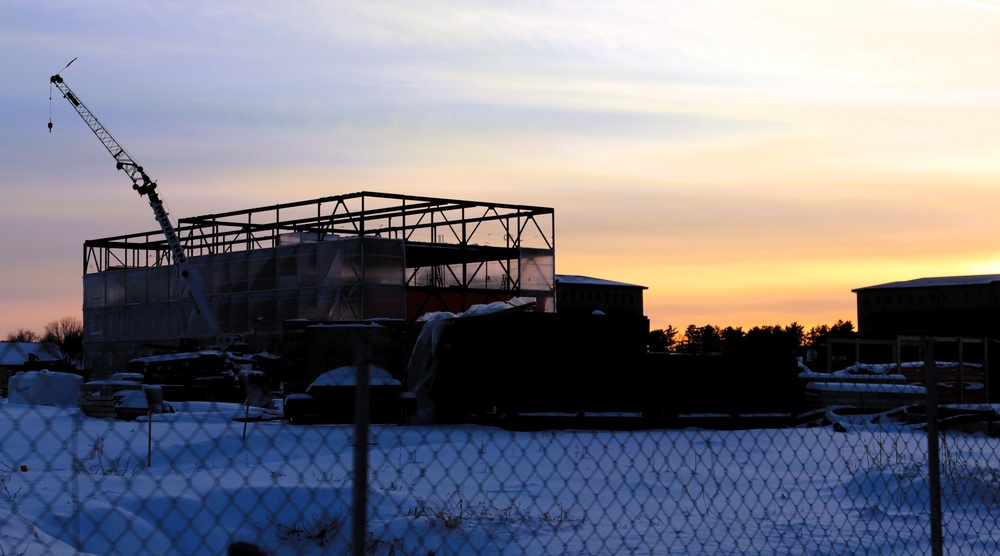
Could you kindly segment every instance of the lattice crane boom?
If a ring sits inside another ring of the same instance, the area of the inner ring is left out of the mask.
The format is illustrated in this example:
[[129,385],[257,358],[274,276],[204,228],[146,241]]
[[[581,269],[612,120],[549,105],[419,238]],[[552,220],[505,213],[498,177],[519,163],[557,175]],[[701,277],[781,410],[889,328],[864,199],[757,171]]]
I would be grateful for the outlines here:
[[[221,332],[213,316],[204,294],[203,284],[196,267],[189,261],[179,238],[161,199],[156,190],[156,184],[88,108],[66,84],[60,74],[55,74],[50,79],[51,84],[57,88],[69,102],[116,161],[117,169],[125,171],[133,183],[133,188],[141,196],[145,196],[164,235],[174,263],[178,267],[182,297],[186,295],[192,299],[198,317],[207,328],[207,332],[217,338],[221,337]],[[52,125],[50,120],[49,126],[50,132]]]

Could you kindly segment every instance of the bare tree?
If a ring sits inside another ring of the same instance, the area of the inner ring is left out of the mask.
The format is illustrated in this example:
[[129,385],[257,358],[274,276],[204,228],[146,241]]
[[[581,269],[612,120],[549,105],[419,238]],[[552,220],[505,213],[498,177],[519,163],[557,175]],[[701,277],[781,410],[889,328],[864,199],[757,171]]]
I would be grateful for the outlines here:
[[39,334],[32,330],[24,328],[20,328],[15,331],[7,334],[6,339],[7,342],[29,343],[34,343],[40,341],[41,337]]
[[66,363],[75,364],[81,360],[83,351],[83,325],[79,318],[71,316],[52,321],[45,325],[45,333],[41,341],[53,344],[59,348]]

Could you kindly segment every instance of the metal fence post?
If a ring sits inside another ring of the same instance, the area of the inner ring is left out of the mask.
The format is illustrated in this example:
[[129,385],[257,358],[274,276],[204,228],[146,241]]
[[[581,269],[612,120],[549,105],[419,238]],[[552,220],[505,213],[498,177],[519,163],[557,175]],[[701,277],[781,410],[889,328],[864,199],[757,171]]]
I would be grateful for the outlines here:
[[931,547],[933,556],[943,556],[942,516],[940,476],[939,430],[938,425],[938,406],[936,362],[934,351],[934,339],[924,337],[924,367],[925,373],[927,433],[929,499],[930,507]]
[[84,506],[80,488],[81,474],[76,467],[80,451],[80,441],[83,435],[83,421],[85,417],[81,409],[74,413],[72,421],[72,448],[74,467],[70,485],[72,505],[74,509],[74,514],[71,518],[70,525],[73,547],[77,553],[84,553],[83,531]]
[[355,436],[354,455],[352,529],[352,555],[357,556],[364,556],[366,552],[367,520],[368,459],[369,439],[369,385],[370,375],[368,345],[363,334],[359,334],[355,366],[356,371],[355,398]]

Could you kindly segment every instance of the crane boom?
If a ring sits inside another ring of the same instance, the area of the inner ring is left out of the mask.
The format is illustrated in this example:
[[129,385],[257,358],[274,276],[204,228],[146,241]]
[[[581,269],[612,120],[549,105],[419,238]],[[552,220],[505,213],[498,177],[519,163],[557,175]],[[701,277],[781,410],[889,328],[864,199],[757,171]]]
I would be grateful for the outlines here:
[[173,260],[179,271],[181,294],[190,296],[194,303],[196,312],[208,329],[208,333],[218,338],[221,334],[204,295],[203,285],[196,267],[188,259],[178,236],[161,199],[156,190],[156,184],[146,173],[141,165],[137,164],[124,148],[65,83],[61,75],[57,74],[50,78],[50,82],[62,93],[116,161],[117,169],[125,171],[133,183],[133,188],[141,196],[145,196],[164,235]]

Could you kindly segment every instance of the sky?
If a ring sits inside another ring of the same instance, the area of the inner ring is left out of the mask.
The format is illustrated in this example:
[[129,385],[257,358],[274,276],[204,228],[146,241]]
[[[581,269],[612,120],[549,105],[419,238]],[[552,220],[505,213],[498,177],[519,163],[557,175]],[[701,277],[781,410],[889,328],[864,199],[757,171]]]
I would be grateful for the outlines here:
[[554,207],[556,215],[556,271],[643,285],[650,327],[816,325],[856,319],[854,288],[921,277],[1000,273],[1000,249],[989,240],[1000,232],[994,210],[1000,203],[1000,99],[1000,2],[939,0],[534,2],[116,1],[80,2],[9,0],[0,4],[0,194],[0,335],[82,313],[82,241],[158,228],[148,206],[68,103],[49,87],[49,78],[76,57],[64,80],[155,180],[173,218],[185,217],[360,191],[375,191]]

